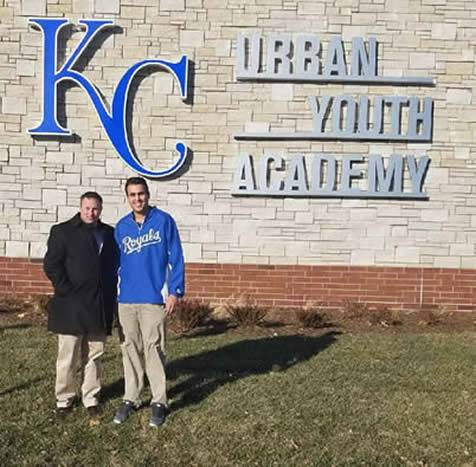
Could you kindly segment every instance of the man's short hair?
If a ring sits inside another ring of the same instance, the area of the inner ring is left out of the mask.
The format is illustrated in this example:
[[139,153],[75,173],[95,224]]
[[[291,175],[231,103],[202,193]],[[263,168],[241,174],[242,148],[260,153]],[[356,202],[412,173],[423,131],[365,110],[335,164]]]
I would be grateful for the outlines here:
[[128,187],[131,185],[143,185],[148,196],[150,194],[148,186],[146,180],[142,177],[131,177],[127,179],[125,186],[125,192],[127,197],[128,193]]
[[88,192],[83,193],[80,198],[80,202],[81,204],[84,199],[94,199],[98,201],[101,205],[103,204],[103,200],[101,196],[96,192],[92,191],[88,191]]

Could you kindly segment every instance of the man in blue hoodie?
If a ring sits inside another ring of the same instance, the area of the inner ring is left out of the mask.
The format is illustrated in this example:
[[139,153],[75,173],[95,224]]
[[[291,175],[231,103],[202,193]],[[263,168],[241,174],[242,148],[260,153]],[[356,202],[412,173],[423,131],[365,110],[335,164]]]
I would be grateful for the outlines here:
[[165,362],[165,318],[173,312],[178,299],[184,292],[184,259],[179,235],[174,219],[167,213],[155,207],[149,206],[149,191],[145,178],[133,177],[127,180],[125,188],[126,196],[132,211],[118,222],[115,231],[115,238],[120,250],[120,262],[118,296],[119,308],[118,314],[124,337],[121,347],[123,359],[125,390],[122,404],[117,411],[113,421],[118,424],[122,423],[141,405],[140,394],[143,387],[144,369],[147,375],[152,393],[150,426],[157,427],[164,423],[167,409]]

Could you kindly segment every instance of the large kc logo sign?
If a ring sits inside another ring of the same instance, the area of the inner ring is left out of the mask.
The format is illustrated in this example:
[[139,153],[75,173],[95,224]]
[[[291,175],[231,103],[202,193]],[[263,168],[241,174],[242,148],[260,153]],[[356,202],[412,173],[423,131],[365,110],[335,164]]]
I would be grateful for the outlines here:
[[138,72],[146,67],[157,66],[169,72],[178,81],[181,97],[184,101],[187,96],[188,74],[188,60],[186,56],[182,56],[180,60],[176,62],[159,59],[146,59],[133,64],[121,77],[114,91],[110,112],[98,88],[79,71],[75,70],[78,60],[96,35],[102,30],[113,25],[111,20],[80,20],[79,23],[85,27],[85,34],[83,38],[59,70],[57,60],[58,51],[57,38],[61,29],[70,23],[68,19],[50,18],[30,18],[29,22],[39,27],[43,35],[44,52],[43,57],[43,113],[41,123],[35,128],[28,130],[31,135],[43,136],[48,135],[63,136],[72,134],[70,130],[61,126],[57,119],[57,96],[58,87],[62,82],[71,81],[82,87],[89,97],[108,136],[119,156],[132,170],[146,177],[159,178],[170,176],[179,170],[183,165],[187,156],[187,146],[182,142],[178,141],[175,146],[179,156],[177,161],[171,166],[166,169],[158,171],[149,170],[140,161],[131,148],[127,124],[127,104],[131,83]]

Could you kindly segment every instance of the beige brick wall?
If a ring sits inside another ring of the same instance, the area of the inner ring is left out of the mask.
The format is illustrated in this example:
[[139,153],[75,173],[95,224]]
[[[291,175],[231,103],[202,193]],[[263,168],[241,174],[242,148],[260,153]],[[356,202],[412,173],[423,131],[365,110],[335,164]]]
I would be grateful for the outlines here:
[[[75,214],[79,195],[87,189],[97,189],[105,199],[104,220],[113,223],[127,211],[122,189],[125,178],[133,174],[116,155],[85,92],[77,87],[67,90],[65,104],[68,126],[77,136],[69,141],[34,139],[26,132],[40,121],[42,48],[41,34],[27,25],[28,15],[64,16],[75,22],[82,18],[111,18],[123,29],[108,36],[83,71],[100,89],[110,103],[114,87],[126,69],[142,58],[176,58],[185,53],[194,64],[192,99],[184,104],[170,75],[158,72],[142,79],[133,105],[133,142],[142,161],[152,169],[170,164],[175,139],[183,139],[194,154],[189,171],[173,181],[151,181],[152,200],[175,216],[180,227],[188,261],[277,264],[413,265],[475,268],[476,220],[476,140],[475,75],[476,2],[453,0],[326,0],[320,1],[240,0],[61,0],[0,0],[0,256],[42,256],[50,226]],[[263,198],[231,197],[232,176],[240,153],[249,153],[256,157],[274,151],[285,156],[323,152],[331,154],[427,154],[432,158],[425,185],[430,201]],[[306,33],[318,35],[325,46],[331,35],[342,35],[347,44],[353,37],[375,35],[379,43],[379,74],[390,76],[428,76],[436,79],[435,88],[238,82],[234,77],[237,34],[248,31]],[[368,142],[270,141],[237,142],[233,133],[274,129],[305,131],[312,125],[307,96],[351,94],[427,96],[434,98],[433,142],[425,144]],[[82,36],[76,31],[67,43],[67,56]]]

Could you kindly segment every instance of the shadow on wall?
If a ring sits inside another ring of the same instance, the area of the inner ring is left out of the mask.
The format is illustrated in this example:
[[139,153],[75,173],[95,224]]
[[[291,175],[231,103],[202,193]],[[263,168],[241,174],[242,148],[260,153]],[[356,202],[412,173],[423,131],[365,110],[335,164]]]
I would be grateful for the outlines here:
[[175,399],[171,405],[171,410],[178,410],[191,405],[196,404],[205,399],[221,386],[252,375],[266,374],[271,371],[285,371],[295,365],[308,360],[324,350],[337,341],[337,337],[340,333],[332,331],[318,337],[292,336],[283,336],[257,339],[253,340],[248,339],[227,345],[218,349],[172,361],[167,367],[167,373],[169,380],[173,380],[182,375],[188,376],[185,380],[171,387],[168,392],[169,397]]

